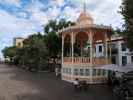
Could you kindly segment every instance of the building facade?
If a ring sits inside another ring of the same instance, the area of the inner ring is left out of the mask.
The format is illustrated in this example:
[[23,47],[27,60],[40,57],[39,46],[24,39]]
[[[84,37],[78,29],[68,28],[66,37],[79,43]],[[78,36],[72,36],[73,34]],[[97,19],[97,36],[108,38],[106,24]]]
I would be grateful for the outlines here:
[[16,38],[14,38],[14,46],[19,47],[23,47],[23,44],[24,38],[18,37]]
[[133,63],[133,58],[132,53],[127,47],[126,42],[125,44],[125,39],[123,37],[117,36],[113,35],[115,36],[112,36],[112,62],[113,64],[117,64],[119,66],[123,67],[129,64]]
[[[132,53],[127,47],[126,42],[125,44],[125,39],[122,37],[118,35],[113,35],[112,37],[111,35],[111,40],[108,42],[110,42],[111,52],[111,60],[112,64],[115,64],[121,67],[123,67],[129,64],[132,64],[133,62],[133,58]],[[96,49],[96,56],[99,57],[104,55],[103,43],[101,42],[97,42]]]

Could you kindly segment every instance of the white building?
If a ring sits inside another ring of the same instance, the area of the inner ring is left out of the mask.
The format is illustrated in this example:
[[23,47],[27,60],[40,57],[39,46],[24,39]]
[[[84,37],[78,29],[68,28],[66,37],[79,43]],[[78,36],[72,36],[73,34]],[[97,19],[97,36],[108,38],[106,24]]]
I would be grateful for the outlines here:
[[[127,65],[128,64],[132,64],[133,62],[133,55],[131,55],[131,51],[128,49],[123,37],[117,36],[119,35],[115,35],[111,37],[111,42],[110,40],[111,44],[111,51],[112,49],[111,56],[111,60],[113,64],[117,64],[119,66],[123,66],[123,67]],[[104,48],[103,43],[99,42],[98,42],[96,46],[96,57],[104,56]]]

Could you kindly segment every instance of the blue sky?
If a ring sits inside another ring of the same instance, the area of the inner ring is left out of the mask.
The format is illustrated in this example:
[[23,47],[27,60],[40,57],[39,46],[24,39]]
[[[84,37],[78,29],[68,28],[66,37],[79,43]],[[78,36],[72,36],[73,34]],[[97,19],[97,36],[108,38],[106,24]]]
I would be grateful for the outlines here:
[[83,5],[84,1],[86,1],[87,11],[87,12],[91,14],[94,19],[96,24],[112,25],[114,27],[121,27],[123,22],[122,20],[122,16],[118,13],[119,9],[119,7],[121,4],[121,0],[4,0],[0,0],[0,57],[2,57],[2,55],[1,51],[4,47],[9,46],[11,46],[13,43],[13,38],[18,37],[22,37],[26,38],[29,35],[38,32],[42,32],[43,30],[43,26],[45,26],[48,22],[48,20],[56,19],[58,20],[62,18],[64,18],[67,20],[76,21],[80,13],[83,9]]

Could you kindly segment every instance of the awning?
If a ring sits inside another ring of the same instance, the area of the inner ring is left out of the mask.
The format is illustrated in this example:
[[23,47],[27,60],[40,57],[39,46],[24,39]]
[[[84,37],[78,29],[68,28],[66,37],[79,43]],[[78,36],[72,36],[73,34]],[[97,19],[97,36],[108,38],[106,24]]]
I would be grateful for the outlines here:
[[129,64],[125,66],[120,66],[113,64],[107,64],[109,65],[104,65],[98,68],[108,70],[112,71],[119,72],[127,73],[133,71],[133,64]]

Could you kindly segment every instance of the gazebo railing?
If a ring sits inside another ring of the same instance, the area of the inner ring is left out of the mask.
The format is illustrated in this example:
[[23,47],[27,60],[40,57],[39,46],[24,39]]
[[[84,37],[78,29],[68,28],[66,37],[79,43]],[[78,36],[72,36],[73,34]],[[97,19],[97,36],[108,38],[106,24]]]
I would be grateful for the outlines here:
[[[88,57],[74,57],[73,59],[73,63],[90,63],[90,58]],[[72,63],[72,57],[64,57],[64,62],[67,63]]]
[[[103,58],[93,58],[92,63],[95,65],[100,65],[110,63],[111,65],[111,61],[107,59]],[[74,57],[73,59],[73,63],[83,63],[87,64],[88,63],[89,65],[90,61],[90,57]],[[72,57],[64,57],[64,63],[72,63]]]
[[101,58],[93,58],[93,64],[96,65],[102,65],[107,64],[111,64],[111,61],[109,59]]

